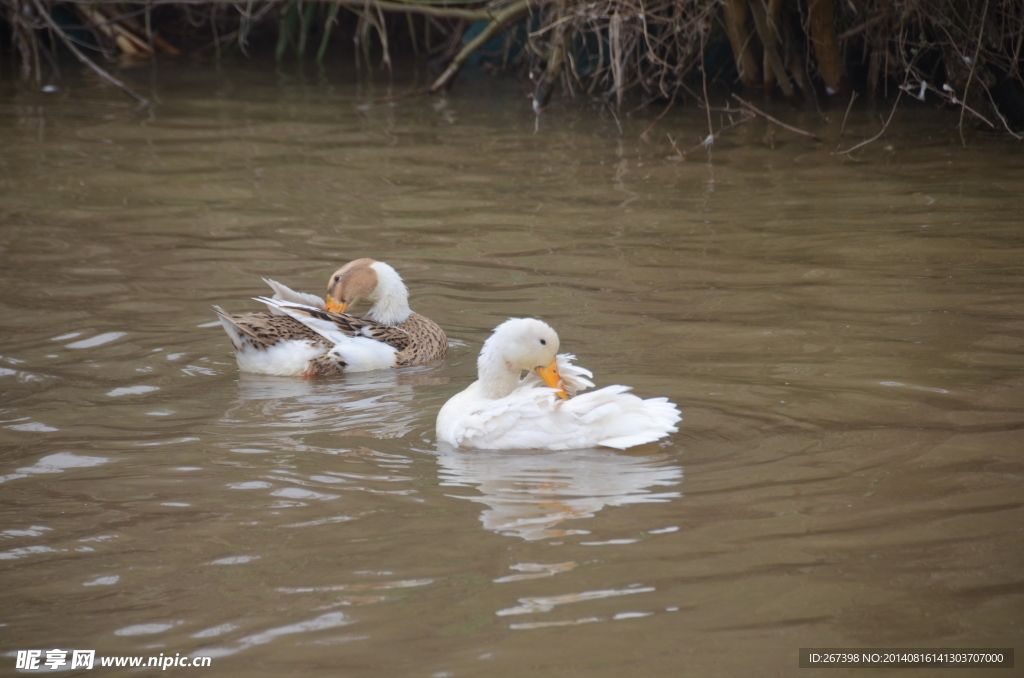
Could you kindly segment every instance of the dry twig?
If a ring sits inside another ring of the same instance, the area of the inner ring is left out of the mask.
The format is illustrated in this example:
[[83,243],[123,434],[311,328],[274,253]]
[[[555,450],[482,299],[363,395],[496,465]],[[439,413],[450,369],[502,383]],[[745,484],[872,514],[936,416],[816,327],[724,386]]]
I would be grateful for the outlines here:
[[856,99],[858,95],[856,91],[852,91],[851,94],[850,100],[846,109],[842,122],[839,134],[839,137],[842,138],[845,128],[846,123],[853,104]]
[[787,124],[759,109],[737,95],[731,95],[742,105],[754,113],[770,121],[783,128],[793,132],[810,138],[820,143],[822,140],[814,134]]
[[904,90],[901,89],[898,94],[893,106],[888,117],[883,123],[881,130],[873,137],[863,141],[845,150],[833,152],[832,155],[847,155],[854,151],[875,141],[884,134],[896,111],[901,96]]
[[120,89],[130,96],[136,99],[143,106],[148,106],[151,101],[136,93],[132,89],[99,66],[78,49],[73,40],[67,34],[52,18],[42,4],[41,0],[33,0],[38,13],[42,19],[80,61],[94,71],[104,80]]

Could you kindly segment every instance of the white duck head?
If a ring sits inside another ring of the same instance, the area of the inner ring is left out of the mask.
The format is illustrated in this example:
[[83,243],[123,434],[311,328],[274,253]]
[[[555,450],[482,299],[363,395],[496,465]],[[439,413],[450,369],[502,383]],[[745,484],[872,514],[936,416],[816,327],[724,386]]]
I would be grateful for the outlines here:
[[371,309],[365,317],[385,324],[394,325],[405,321],[411,313],[408,301],[408,291],[399,274],[388,264],[367,258],[355,260],[338,269],[329,279],[326,306],[328,311],[342,313],[361,302],[365,301],[371,303]]
[[560,345],[558,336],[554,329],[542,321],[530,318],[512,318],[499,325],[485,342],[478,358],[478,379],[485,394],[492,398],[501,398],[510,394],[519,384],[521,371],[533,371],[549,386],[558,389],[558,396],[564,399],[568,398],[558,371],[556,356]]

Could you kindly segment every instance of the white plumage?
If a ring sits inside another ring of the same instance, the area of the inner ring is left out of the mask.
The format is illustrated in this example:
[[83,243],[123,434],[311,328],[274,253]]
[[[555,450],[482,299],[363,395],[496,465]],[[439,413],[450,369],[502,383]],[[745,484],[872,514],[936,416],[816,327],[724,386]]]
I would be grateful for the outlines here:
[[292,317],[334,344],[326,355],[341,360],[347,372],[358,372],[392,368],[396,367],[396,358],[398,351],[392,346],[367,336],[348,336],[333,322],[301,313],[301,309],[318,310],[311,306],[280,301],[275,298],[260,297],[255,299],[264,303],[273,310]]
[[[569,398],[577,391],[593,386],[590,372],[572,364],[573,355],[557,355],[559,344],[557,333],[547,324],[535,319],[510,319],[497,327],[485,343],[478,360],[478,380],[448,401],[438,413],[436,431],[439,442],[462,448],[491,449],[574,449],[601,446],[623,449],[654,441],[678,430],[674,425],[682,418],[676,406],[665,398],[642,399],[629,393],[629,387],[617,385]],[[525,369],[530,373],[520,380],[520,375]]]
[[[273,299],[291,303],[300,304],[313,307],[322,310],[326,310],[326,304],[324,298],[311,294],[295,291],[284,285],[271,279],[263,278],[263,281],[269,285],[274,291]],[[284,312],[274,307],[270,307],[270,312],[276,315],[286,315]]]
[[[237,363],[241,371],[278,376],[290,376],[302,374],[307,369],[311,361],[324,354],[324,348],[314,342],[299,340],[294,340],[279,343],[264,350],[258,350],[246,347],[236,351]],[[229,333],[238,331],[222,319],[222,324]]]

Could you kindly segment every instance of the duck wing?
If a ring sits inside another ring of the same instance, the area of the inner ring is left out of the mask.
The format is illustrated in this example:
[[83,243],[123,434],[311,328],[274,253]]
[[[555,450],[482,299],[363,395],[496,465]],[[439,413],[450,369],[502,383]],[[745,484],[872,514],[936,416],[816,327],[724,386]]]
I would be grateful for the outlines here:
[[567,414],[573,423],[584,431],[589,446],[600,446],[623,449],[655,441],[678,430],[675,424],[682,418],[677,406],[664,397],[643,399],[629,392],[630,386],[613,385],[575,397],[560,404],[563,416]]
[[[472,402],[471,398],[461,399],[451,412],[447,403],[438,416],[438,433],[441,440],[462,448],[485,449],[569,449],[588,446],[584,444],[572,444],[568,439],[572,433],[560,427],[557,419],[551,416],[557,399],[554,389],[542,385],[537,387],[519,388],[508,396],[496,400]],[[450,412],[451,418],[446,417]]]
[[574,397],[564,401],[534,373],[527,375],[510,395],[494,400],[481,399],[473,387],[453,398],[438,415],[438,438],[457,447],[483,449],[544,449],[553,450],[576,449],[602,446],[623,449],[655,441],[678,430],[675,424],[682,419],[677,407],[665,398],[642,399],[630,393],[627,386],[615,385],[579,395],[577,393],[593,386],[591,371],[572,363],[574,355],[558,354],[557,361],[564,388]]
[[462,417],[453,441],[457,446],[481,449],[543,449],[554,450],[577,449],[601,446],[622,449],[655,441],[678,430],[675,424],[681,419],[678,409],[665,398],[642,399],[628,392],[630,387],[613,385],[566,400],[558,399],[551,388],[533,387],[515,391],[509,396],[489,403]]
[[236,349],[240,350],[245,343],[257,348],[266,348],[274,345],[283,340],[312,340],[326,343],[319,333],[287,316],[256,313],[241,315],[234,315],[217,306],[212,306]]
[[411,336],[401,328],[346,314],[331,312],[305,305],[285,302],[260,296],[256,300],[281,311],[302,323],[325,338],[337,344],[341,344],[352,338],[359,337],[377,341],[391,347],[397,352],[405,350],[411,342]]

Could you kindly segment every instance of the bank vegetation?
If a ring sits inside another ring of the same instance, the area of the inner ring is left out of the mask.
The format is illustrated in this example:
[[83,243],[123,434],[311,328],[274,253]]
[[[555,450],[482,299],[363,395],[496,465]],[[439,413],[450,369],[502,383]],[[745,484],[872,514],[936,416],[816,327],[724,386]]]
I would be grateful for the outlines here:
[[[840,109],[857,96],[934,101],[956,110],[959,122],[1020,139],[1024,123],[1024,3],[1020,0],[201,0],[148,0],[142,3],[107,0],[0,0],[0,19],[7,27],[3,44],[20,79],[40,86],[56,77],[68,54],[141,101],[146,100],[111,73],[118,60],[198,57],[213,61],[230,52],[272,54],[279,60],[323,61],[328,50],[349,44],[362,68],[390,68],[394,54],[413,54],[436,69],[432,83],[419,93],[433,93],[451,87],[465,64],[477,61],[494,70],[517,72],[530,79],[535,110],[542,111],[558,89],[567,97],[604,101],[613,112],[650,104],[666,107],[687,97],[707,107],[707,82],[723,82],[802,105],[816,105],[833,98]],[[763,113],[738,96],[739,109],[750,115]]]

